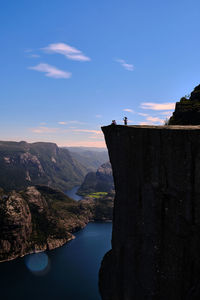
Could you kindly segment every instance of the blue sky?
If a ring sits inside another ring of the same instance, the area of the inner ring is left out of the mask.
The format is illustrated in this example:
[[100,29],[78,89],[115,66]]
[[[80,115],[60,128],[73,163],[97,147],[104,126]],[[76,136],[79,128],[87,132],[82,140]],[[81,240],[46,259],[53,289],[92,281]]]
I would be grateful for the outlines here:
[[112,119],[116,119],[119,124],[126,114],[130,124],[162,124],[163,120],[173,112],[174,103],[186,94],[190,93],[195,86],[200,83],[200,41],[199,37],[200,25],[200,2],[196,0],[187,1],[183,0],[166,1],[154,0],[122,0],[103,0],[99,1],[91,0],[40,0],[21,1],[10,0],[1,2],[0,18],[1,22],[0,31],[1,48],[0,63],[0,80],[1,84],[0,95],[1,110],[0,127],[0,140],[52,141],[62,146],[104,146],[103,137],[100,130],[100,126],[110,124]]

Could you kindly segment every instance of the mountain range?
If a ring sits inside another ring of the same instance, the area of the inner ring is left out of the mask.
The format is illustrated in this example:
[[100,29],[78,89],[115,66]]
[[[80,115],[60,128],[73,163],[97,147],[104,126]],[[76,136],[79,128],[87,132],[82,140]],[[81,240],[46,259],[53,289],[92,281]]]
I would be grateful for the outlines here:
[[12,190],[14,189],[19,190],[29,186],[40,184],[41,185],[45,185],[60,189],[64,191],[73,187],[73,186],[81,184],[88,169],[75,159],[67,149],[59,148],[56,144],[43,142],[34,143],[20,142],[10,142],[0,141],[0,187],[6,190]]

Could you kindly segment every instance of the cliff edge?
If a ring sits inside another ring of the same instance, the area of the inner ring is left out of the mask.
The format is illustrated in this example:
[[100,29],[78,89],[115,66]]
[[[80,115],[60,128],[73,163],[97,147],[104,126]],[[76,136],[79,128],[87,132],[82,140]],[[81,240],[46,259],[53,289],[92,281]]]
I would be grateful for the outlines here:
[[106,141],[112,166],[116,193],[114,207],[114,213],[112,243],[112,249],[104,256],[99,275],[99,288],[103,300],[133,300],[154,299],[171,300],[199,299],[200,295],[200,170],[200,126],[111,126],[102,127]]

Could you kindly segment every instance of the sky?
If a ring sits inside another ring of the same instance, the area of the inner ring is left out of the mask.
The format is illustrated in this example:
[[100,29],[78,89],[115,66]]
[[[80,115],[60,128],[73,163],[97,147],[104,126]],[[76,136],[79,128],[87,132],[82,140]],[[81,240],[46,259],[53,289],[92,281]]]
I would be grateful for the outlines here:
[[104,137],[101,132],[101,126],[110,124],[113,119],[122,125],[124,116],[128,116],[128,124],[150,124],[161,125],[173,112],[175,103],[183,96],[189,94],[200,81],[200,0],[170,0],[166,1],[154,0],[67,0],[5,0],[1,2],[0,17],[0,45],[0,140],[26,141],[30,142],[43,141],[55,142],[60,146],[86,146],[105,147]]

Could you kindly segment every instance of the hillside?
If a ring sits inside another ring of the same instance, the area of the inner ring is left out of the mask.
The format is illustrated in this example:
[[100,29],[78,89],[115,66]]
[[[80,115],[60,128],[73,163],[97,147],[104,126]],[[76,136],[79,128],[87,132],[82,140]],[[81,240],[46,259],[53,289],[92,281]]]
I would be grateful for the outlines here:
[[8,142],[0,141],[0,186],[6,190],[12,190],[14,189],[19,190],[31,185],[40,184],[46,185],[63,190],[63,191],[72,188],[73,186],[81,184],[87,172],[87,169],[73,157],[67,149],[59,148],[56,144],[52,143],[38,142],[40,143],[12,142]]

